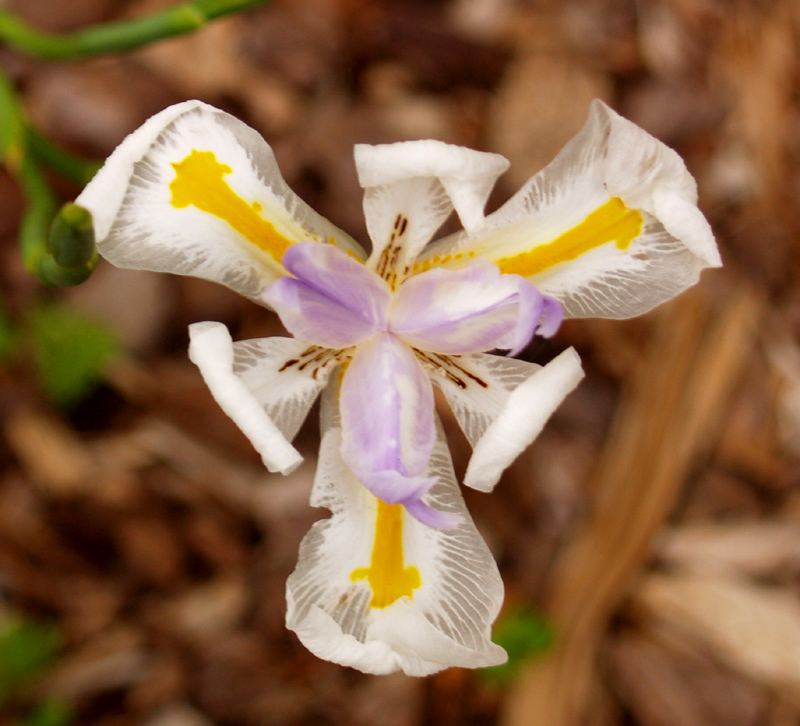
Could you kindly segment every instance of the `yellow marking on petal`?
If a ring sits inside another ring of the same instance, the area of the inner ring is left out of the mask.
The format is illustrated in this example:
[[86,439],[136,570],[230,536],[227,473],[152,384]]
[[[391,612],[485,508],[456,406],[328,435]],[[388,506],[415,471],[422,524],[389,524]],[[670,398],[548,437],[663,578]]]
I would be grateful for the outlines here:
[[293,243],[278,232],[273,224],[261,217],[262,205],[258,200],[250,204],[238,195],[223,178],[233,172],[230,166],[219,162],[213,152],[193,150],[185,159],[172,165],[177,175],[170,185],[172,207],[179,208],[193,206],[202,211],[222,219],[253,244],[270,255],[280,264],[284,252]]
[[373,594],[370,604],[372,608],[381,609],[386,608],[403,596],[412,597],[413,590],[421,586],[421,578],[418,570],[415,566],[404,567],[402,519],[403,507],[399,504],[387,504],[378,499],[375,535],[370,566],[356,569],[349,575],[352,581],[367,579]]
[[629,209],[620,198],[614,197],[588,215],[585,219],[550,243],[542,244],[528,251],[496,261],[502,274],[518,274],[526,277],[538,274],[557,264],[573,260],[594,249],[610,242],[615,242],[618,249],[625,250],[642,231],[644,217],[637,209]]

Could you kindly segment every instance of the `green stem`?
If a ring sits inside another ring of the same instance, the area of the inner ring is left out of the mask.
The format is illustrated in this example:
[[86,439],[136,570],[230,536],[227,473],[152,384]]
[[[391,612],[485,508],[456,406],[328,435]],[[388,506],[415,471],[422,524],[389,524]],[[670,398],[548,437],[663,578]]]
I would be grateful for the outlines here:
[[[45,284],[53,286],[72,286],[84,282],[96,267],[98,259],[94,246],[90,214],[86,210],[68,203],[60,211],[58,201],[42,171],[32,157],[25,155],[16,169],[16,176],[25,197],[26,204],[20,226],[19,238],[22,261],[27,270]],[[52,248],[59,253],[57,262]],[[75,218],[75,209],[80,215]]]
[[22,158],[16,170],[16,176],[24,195],[26,204],[20,227],[20,250],[24,266],[32,274],[37,275],[42,259],[49,254],[47,247],[48,229],[58,209],[58,202],[43,173],[36,163],[27,155]]
[[0,9],[0,40],[21,51],[45,59],[74,59],[134,49],[157,40],[191,32],[220,16],[264,4],[270,0],[193,0],[141,18],[95,25],[69,34],[55,34],[39,31],[6,10]]
[[27,149],[37,160],[60,175],[83,187],[90,181],[102,165],[102,162],[86,159],[66,151],[32,127],[28,124],[25,129]]
[[25,154],[25,122],[17,102],[14,89],[10,80],[0,66],[0,160],[13,174],[20,163]]
[[[31,132],[17,101],[11,81],[0,67],[0,161],[19,183],[26,201],[20,227],[19,239],[21,256],[26,269],[46,284],[60,286],[78,284],[88,278],[97,263],[97,257],[91,232],[91,218],[86,210],[68,208],[59,213],[58,201],[41,168],[28,148]],[[54,228],[53,240],[49,243],[49,232],[54,218],[60,222]],[[52,145],[47,153],[55,152],[65,158],[70,157]],[[58,253],[58,263],[53,254],[52,243]]]

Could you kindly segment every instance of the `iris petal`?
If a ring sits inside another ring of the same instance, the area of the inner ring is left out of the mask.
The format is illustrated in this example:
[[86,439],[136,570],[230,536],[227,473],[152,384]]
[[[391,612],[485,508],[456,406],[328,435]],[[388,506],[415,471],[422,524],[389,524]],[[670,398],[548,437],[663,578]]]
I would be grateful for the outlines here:
[[283,258],[284,266],[296,277],[284,277],[276,281],[263,296],[264,300],[275,309],[287,329],[299,338],[327,348],[345,348],[356,344],[385,328],[386,324],[386,313],[390,300],[390,293],[386,285],[376,274],[332,246],[301,242],[288,250]]
[[260,402],[234,372],[234,349],[230,334],[225,326],[219,323],[205,322],[190,326],[190,343],[189,354],[192,361],[199,367],[205,381],[219,405],[245,434],[262,457],[264,463],[270,471],[278,471],[285,474],[290,472],[302,462],[302,458],[269,416]]
[[421,475],[430,456],[435,440],[434,405],[432,386],[413,353],[391,334],[383,333],[360,345],[344,375],[340,392],[343,433],[343,458],[361,482],[383,501],[400,502],[416,499],[434,483]]
[[477,354],[459,357],[457,361],[443,360],[436,382],[446,397],[455,417],[473,448],[464,483],[482,491],[491,491],[508,465],[534,440],[556,408],[573,389],[583,376],[578,355],[569,348],[544,367],[527,362],[493,355]]
[[409,344],[422,350],[445,354],[457,354],[481,352],[497,348],[519,350],[527,344],[540,320],[543,310],[541,296],[529,282],[516,275],[501,275],[496,265],[477,261],[459,270],[433,269],[409,279],[401,285],[395,295],[390,314],[389,329]]
[[75,201],[92,212],[99,253],[117,266],[195,276],[220,283],[261,304],[260,294],[277,278],[286,273],[279,259],[286,247],[298,242],[332,242],[357,256],[367,257],[355,241],[307,206],[284,182],[271,148],[258,133],[233,116],[194,100],[166,108],[125,139]]
[[543,294],[558,298],[568,317],[596,317],[625,318],[641,314],[695,283],[704,267],[721,265],[711,229],[697,206],[697,186],[677,153],[596,100],[585,126],[544,169],[530,179],[505,205],[485,218],[477,228],[441,240],[422,252],[420,266],[444,264],[459,268],[468,255],[498,263],[504,272],[515,272],[529,278]]
[[427,504],[459,523],[451,530],[433,529],[405,515],[401,517],[402,557],[395,560],[394,578],[402,572],[416,575],[402,595],[392,602],[374,603],[373,583],[386,587],[387,577],[379,583],[364,576],[363,570],[372,564],[377,526],[377,501],[355,478],[341,458],[342,430],[338,410],[341,400],[334,384],[322,394],[322,439],[319,462],[310,504],[331,509],[331,517],[315,523],[301,544],[297,567],[287,582],[287,627],[295,632],[306,647],[320,657],[370,673],[382,674],[400,670],[411,676],[424,676],[450,666],[481,667],[502,663],[507,659],[504,650],[491,642],[491,625],[502,604],[503,586],[495,563],[464,506],[441,427],[437,427],[435,447],[423,474],[437,481],[425,498]]
[[355,160],[360,183],[365,188],[364,208],[368,231],[373,243],[373,251],[368,264],[387,279],[404,278],[413,261],[455,207],[466,229],[470,229],[483,221],[483,208],[496,179],[508,166],[507,160],[496,154],[481,152],[433,140],[418,140],[374,146],[359,143],[355,148]]

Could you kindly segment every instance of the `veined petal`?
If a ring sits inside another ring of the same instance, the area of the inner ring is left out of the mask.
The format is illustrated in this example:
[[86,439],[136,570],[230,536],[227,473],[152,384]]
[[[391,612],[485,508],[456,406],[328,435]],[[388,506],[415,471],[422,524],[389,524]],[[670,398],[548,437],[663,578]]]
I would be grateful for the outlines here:
[[426,465],[435,442],[435,413],[432,387],[423,369],[409,348],[389,333],[383,333],[359,345],[344,374],[340,392],[343,435],[342,457],[363,484],[378,497],[389,504],[417,500],[433,484],[432,480],[420,476]]
[[538,435],[552,413],[583,377],[580,361],[573,349],[567,349],[544,367],[522,361],[490,355],[478,354],[454,358],[442,357],[437,360],[436,383],[445,395],[458,422],[473,447],[473,451],[464,480],[465,485],[483,491],[491,491],[505,469]]
[[477,532],[461,498],[441,429],[425,473],[438,481],[425,499],[438,510],[461,518],[457,528],[447,531],[429,528],[407,515],[401,507],[378,502],[353,476],[341,458],[341,428],[337,411],[336,386],[330,386],[322,395],[323,436],[311,504],[331,509],[332,517],[316,523],[301,544],[298,565],[287,584],[287,627],[296,632],[303,644],[317,656],[370,673],[383,674],[401,670],[411,676],[425,676],[450,666],[481,667],[504,663],[507,654],[490,640],[490,627],[502,604],[503,588],[494,560]]
[[512,349],[516,352],[528,343],[543,315],[544,305],[542,297],[530,283],[518,275],[501,275],[496,265],[480,261],[476,261],[461,270],[433,269],[406,280],[396,292],[390,312],[389,329],[410,345],[425,351],[447,354],[482,352],[496,348]]
[[252,339],[234,343],[233,372],[241,381],[288,441],[292,440],[305,420],[310,409],[322,389],[326,384],[331,371],[339,364],[338,358],[331,352],[293,338],[273,337],[262,339]]
[[212,394],[223,410],[240,428],[260,454],[265,465],[271,472],[289,473],[302,462],[302,458],[269,416],[261,403],[234,371],[234,347],[227,327],[219,323],[205,322],[191,325],[189,329],[190,337],[189,357],[198,367]]
[[695,283],[702,268],[721,264],[710,227],[696,206],[696,186],[678,154],[598,101],[594,102],[586,126],[543,171],[533,177],[514,197],[469,234],[454,235],[426,251],[414,267],[418,273],[431,266],[461,267],[471,255],[497,262],[502,272],[520,274],[531,280],[541,293],[558,299],[569,317],[595,316],[621,318],[639,315]]
[[264,294],[263,299],[277,311],[287,329],[297,337],[330,348],[343,348],[351,346],[385,329],[391,294],[385,282],[369,269],[333,246],[310,243],[298,243],[288,250],[283,258],[283,264],[294,277],[284,277],[276,281]]
[[365,189],[364,206],[368,230],[374,246],[369,265],[388,280],[393,275],[402,279],[410,272],[412,262],[455,207],[466,229],[471,229],[483,221],[483,208],[496,179],[509,165],[503,157],[430,140],[372,146],[360,144],[355,146],[355,159],[360,182]]
[[253,129],[226,113],[196,101],[176,105],[154,116],[120,145],[76,201],[92,211],[99,252],[116,266],[192,275],[219,282],[260,303],[259,296],[270,283],[285,272],[280,259],[287,248],[298,241],[331,242],[361,257],[365,254],[353,240],[313,211],[290,190],[281,176],[271,148]]

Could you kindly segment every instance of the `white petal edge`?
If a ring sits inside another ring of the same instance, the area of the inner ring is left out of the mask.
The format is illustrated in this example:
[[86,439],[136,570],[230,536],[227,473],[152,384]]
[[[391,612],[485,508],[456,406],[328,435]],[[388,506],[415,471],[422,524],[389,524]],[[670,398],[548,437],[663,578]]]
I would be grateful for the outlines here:
[[599,317],[624,318],[642,314],[696,282],[703,268],[721,264],[710,227],[697,206],[697,186],[677,153],[597,100],[585,125],[549,165],[529,180],[505,205],[487,217],[482,225],[468,234],[458,233],[427,248],[421,257],[422,267],[439,264],[459,266],[455,253],[468,254],[499,262],[552,242],[613,198],[620,198],[628,209],[638,209],[644,220],[642,231],[625,250],[609,242],[547,268],[528,277],[542,293],[555,297],[563,306],[567,317]]
[[[272,281],[286,273],[279,259],[285,246],[300,241],[332,242],[362,260],[367,256],[356,242],[306,205],[287,185],[280,172],[271,147],[256,131],[231,115],[200,102],[186,102],[160,112],[126,138],[76,200],[94,216],[97,247],[101,255],[119,267],[190,275],[218,282],[264,306],[260,296]],[[219,184],[223,194],[195,198],[193,183],[184,178],[175,189],[171,185],[179,179],[176,164],[188,163],[209,176],[208,183]],[[210,202],[223,213],[201,208]],[[176,188],[181,187],[181,203],[175,204]],[[200,156],[211,152],[213,162]],[[213,177],[227,167],[218,180]]]
[[478,151],[434,140],[420,140],[373,146],[359,143],[355,148],[355,158],[359,181],[364,188],[378,187],[395,184],[409,179],[426,177],[438,179],[449,196],[465,228],[471,230],[482,222],[484,206],[497,178],[508,168],[509,162],[499,154]]
[[656,217],[670,234],[679,240],[710,267],[720,267],[722,262],[711,228],[697,206],[697,185],[680,156],[673,150],[618,113],[596,98],[592,103],[588,125],[592,123],[600,125],[606,118],[609,123],[609,134],[605,183],[610,195],[621,197],[629,207],[642,209]]
[[122,203],[135,163],[139,161],[156,138],[167,125],[180,116],[196,108],[211,108],[199,101],[191,100],[171,106],[151,117],[138,129],[126,137],[119,145],[75,201],[92,212],[95,238],[101,240],[106,238],[119,208]]
[[189,326],[190,341],[189,357],[198,367],[213,396],[222,409],[237,425],[251,442],[269,471],[288,474],[303,461],[298,451],[289,443],[258,401],[233,371],[234,355],[233,343],[229,332],[223,324],[214,322],[203,322]]
[[403,512],[404,565],[418,567],[422,585],[384,609],[370,608],[371,589],[366,580],[350,576],[354,569],[369,565],[375,528],[376,500],[351,474],[340,458],[341,432],[336,400],[338,387],[334,377],[322,397],[323,438],[310,504],[331,509],[332,517],[316,523],[301,544],[297,568],[287,582],[287,627],[297,633],[303,645],[319,657],[369,673],[383,674],[401,670],[411,676],[424,676],[451,666],[484,667],[506,661],[505,651],[490,641],[490,627],[502,604],[503,588],[495,562],[473,525],[460,494],[441,427],[426,475],[438,476],[440,481],[424,499],[434,508],[461,516],[461,524],[446,532],[425,527]]
[[464,481],[465,485],[484,492],[492,491],[503,472],[524,449],[537,437],[552,414],[562,401],[577,385],[584,376],[579,357],[571,347],[563,352],[549,363],[537,371],[511,394],[502,413],[489,425],[475,446],[466,471]]
[[330,372],[337,364],[335,360],[322,358],[310,364],[309,358],[318,356],[321,351],[314,349],[312,353],[307,342],[292,338],[270,337],[270,338],[245,340],[233,343],[234,354],[233,371],[263,408],[287,440],[291,441],[306,418],[311,407],[326,383]]

